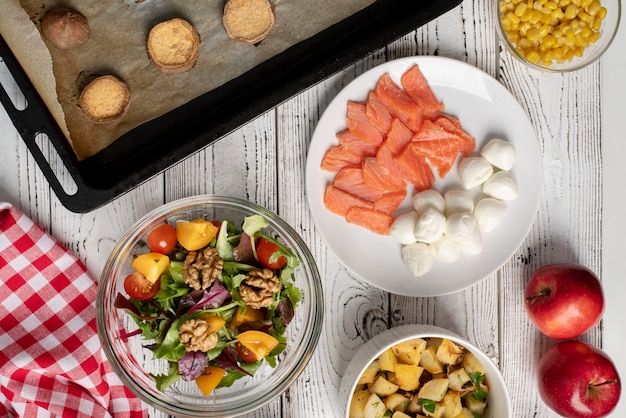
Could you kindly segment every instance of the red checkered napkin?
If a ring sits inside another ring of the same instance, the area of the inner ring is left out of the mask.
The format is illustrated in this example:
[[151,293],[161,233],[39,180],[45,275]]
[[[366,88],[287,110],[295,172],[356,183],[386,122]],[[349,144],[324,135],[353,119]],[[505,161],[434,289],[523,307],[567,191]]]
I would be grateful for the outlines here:
[[143,417],[148,415],[143,404],[121,382],[112,370],[104,355],[97,335],[95,315],[96,284],[82,263],[65,248],[17,209],[8,204],[0,203],[0,417]]

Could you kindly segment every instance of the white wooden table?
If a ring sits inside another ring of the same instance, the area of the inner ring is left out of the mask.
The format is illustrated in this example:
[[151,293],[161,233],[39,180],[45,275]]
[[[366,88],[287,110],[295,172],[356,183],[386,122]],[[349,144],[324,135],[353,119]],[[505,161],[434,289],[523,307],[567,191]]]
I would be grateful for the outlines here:
[[[626,114],[623,69],[626,65],[626,37],[623,29],[603,60],[577,72],[562,75],[546,74],[526,68],[501,49],[493,23],[496,1],[466,0],[458,7],[385,48],[370,55],[335,76],[308,89],[225,137],[101,208],[86,214],[72,213],[61,205],[4,111],[0,109],[0,199],[14,203],[82,259],[92,274],[98,278],[108,255],[125,230],[141,216],[165,202],[202,192],[246,198],[278,213],[302,235],[317,260],[325,289],[326,317],[319,345],[308,367],[287,393],[250,417],[341,417],[338,383],[350,357],[364,341],[387,328],[404,323],[428,323],[445,327],[472,340],[500,365],[511,394],[515,417],[555,417],[539,398],[533,373],[538,357],[554,342],[543,336],[530,323],[523,309],[522,292],[529,275],[537,268],[550,262],[582,262],[602,276],[608,303],[603,322],[581,338],[603,348],[617,361],[622,377],[626,378],[626,334],[623,327],[626,309],[621,297],[623,274],[622,238],[626,232],[626,200],[621,186],[626,173],[621,157],[625,154],[623,119]],[[443,297],[425,298],[401,297],[381,291],[352,277],[320,238],[310,215],[305,198],[304,171],[309,140],[322,112],[342,87],[364,71],[387,60],[413,55],[439,55],[466,61],[495,77],[514,94],[529,116],[535,128],[543,155],[544,182],[538,215],[528,237],[509,261],[496,273],[467,290]],[[4,70],[0,72],[0,82],[11,92],[17,90]],[[626,397],[612,416],[626,417]],[[151,416],[160,417],[164,414],[151,410]]]

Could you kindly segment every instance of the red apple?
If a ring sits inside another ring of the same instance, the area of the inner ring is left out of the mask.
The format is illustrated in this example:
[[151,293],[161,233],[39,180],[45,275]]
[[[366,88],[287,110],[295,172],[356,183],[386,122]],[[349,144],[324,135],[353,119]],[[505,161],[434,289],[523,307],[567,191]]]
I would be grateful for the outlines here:
[[600,321],[604,310],[604,298],[602,288],[598,278],[591,270],[579,264],[563,263],[544,266],[534,273],[527,284],[524,296],[526,311],[534,324],[547,336],[559,340],[574,339],[586,332]]
[[547,406],[562,416],[570,418],[601,418],[606,416],[614,409],[620,398],[621,388],[620,378],[612,360],[600,349],[580,341],[559,342],[547,350],[540,360],[537,369],[538,386],[540,395]]

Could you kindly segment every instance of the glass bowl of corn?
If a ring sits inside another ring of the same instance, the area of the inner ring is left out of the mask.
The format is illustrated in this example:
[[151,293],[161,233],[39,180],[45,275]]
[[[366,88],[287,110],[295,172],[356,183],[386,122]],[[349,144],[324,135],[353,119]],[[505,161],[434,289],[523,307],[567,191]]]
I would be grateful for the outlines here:
[[497,0],[498,5],[497,14],[498,22],[497,27],[500,38],[512,54],[532,67],[553,72],[565,72],[578,70],[597,60],[611,44],[619,26],[621,10],[620,0]]

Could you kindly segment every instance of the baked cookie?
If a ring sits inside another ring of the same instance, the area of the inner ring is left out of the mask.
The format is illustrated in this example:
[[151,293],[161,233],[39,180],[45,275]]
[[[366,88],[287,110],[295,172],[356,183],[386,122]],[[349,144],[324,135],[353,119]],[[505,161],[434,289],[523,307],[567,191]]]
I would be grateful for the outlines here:
[[275,16],[271,4],[268,0],[227,0],[224,8],[223,19],[223,24],[226,32],[230,38],[250,44],[256,44],[262,41],[270,32],[274,26],[275,20]]
[[130,92],[125,82],[118,78],[112,75],[104,75],[96,78],[89,83],[82,91],[79,97],[79,105],[87,117],[92,121],[96,123],[103,123],[113,121],[122,117],[128,108],[130,101]]
[[184,72],[192,68],[196,61],[198,56],[200,38],[196,30],[192,24],[181,18],[174,18],[160,23],[159,23],[152,28],[149,34],[147,42],[147,47],[148,53],[153,63],[159,67],[163,72],[170,73]]

